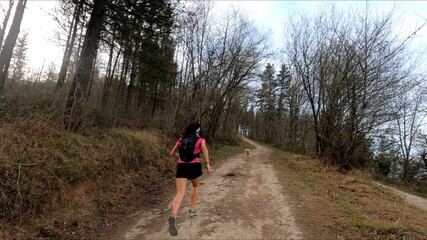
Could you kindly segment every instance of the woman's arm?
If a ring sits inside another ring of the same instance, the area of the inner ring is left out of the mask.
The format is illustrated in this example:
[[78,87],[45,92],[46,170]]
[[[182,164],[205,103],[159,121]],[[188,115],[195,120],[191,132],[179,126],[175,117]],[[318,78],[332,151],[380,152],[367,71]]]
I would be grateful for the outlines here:
[[208,173],[211,173],[212,169],[210,165],[209,153],[207,147],[206,148],[206,143],[207,142],[203,141],[201,143],[201,149],[203,153],[204,158],[206,162],[207,166]]
[[176,144],[172,150],[171,149],[170,156],[176,157],[180,157],[179,156],[178,152],[177,154],[178,150],[178,144]]

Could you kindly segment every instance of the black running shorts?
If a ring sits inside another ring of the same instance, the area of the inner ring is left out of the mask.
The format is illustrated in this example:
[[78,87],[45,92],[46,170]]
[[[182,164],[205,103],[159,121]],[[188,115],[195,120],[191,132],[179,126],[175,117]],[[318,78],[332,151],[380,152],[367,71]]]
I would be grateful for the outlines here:
[[175,178],[180,178],[195,179],[197,178],[203,174],[202,169],[202,164],[200,163],[178,163],[177,166]]

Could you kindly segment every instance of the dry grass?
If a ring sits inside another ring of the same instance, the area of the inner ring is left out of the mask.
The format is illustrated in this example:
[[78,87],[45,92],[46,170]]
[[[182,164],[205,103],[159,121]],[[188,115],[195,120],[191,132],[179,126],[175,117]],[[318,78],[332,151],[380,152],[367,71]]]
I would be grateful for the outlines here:
[[[109,227],[112,221],[116,221],[132,211],[158,203],[173,185],[174,168],[177,160],[167,156],[177,139],[171,139],[155,130],[142,131],[123,128],[91,129],[78,133],[63,131],[57,120],[52,120],[52,115],[32,114],[12,122],[4,119],[0,122],[0,239],[43,238],[92,239],[98,230]],[[220,160],[242,152],[245,147],[238,145],[227,147],[219,143],[208,143],[208,147],[211,151],[213,160]]]
[[237,137],[234,137],[232,141],[233,141],[232,145],[226,145],[223,141],[217,140],[212,144],[211,145],[208,141],[207,146],[210,152],[210,157],[213,162],[220,161],[239,154],[243,154],[246,148],[248,148],[253,149],[254,147],[236,136]]
[[[427,214],[413,207],[409,206],[400,198],[388,191],[373,184],[369,176],[362,172],[354,172],[345,175],[330,167],[324,165],[318,160],[308,157],[280,151],[276,151],[270,156],[281,173],[287,175],[289,181],[295,182],[299,192],[305,194],[306,201],[311,205],[301,211],[310,211],[304,214],[311,216],[306,221],[306,225],[316,225],[316,231],[328,231],[329,236],[345,239],[427,239]],[[316,203],[310,202],[310,199],[316,199]]]
[[21,221],[38,215],[57,193],[84,182],[96,179],[105,179],[126,173],[130,170],[137,171],[147,168],[146,175],[153,175],[159,171],[170,171],[170,166],[161,160],[165,159],[169,141],[155,132],[137,132],[125,129],[110,129],[110,130],[79,134],[62,131],[60,126],[52,126],[46,116],[34,114],[30,116],[13,123],[1,122],[0,131],[0,176],[1,181],[0,196],[0,219],[8,221]]

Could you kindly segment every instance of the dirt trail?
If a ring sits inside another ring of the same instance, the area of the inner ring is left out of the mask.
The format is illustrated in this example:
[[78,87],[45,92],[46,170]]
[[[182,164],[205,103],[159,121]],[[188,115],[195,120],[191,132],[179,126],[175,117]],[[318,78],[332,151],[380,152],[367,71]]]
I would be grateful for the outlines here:
[[378,185],[387,189],[391,190],[391,191],[399,196],[401,196],[406,202],[407,203],[425,211],[427,211],[427,199],[411,194],[404,192],[392,187],[381,184],[382,183],[374,182]]
[[296,224],[290,208],[289,198],[283,194],[282,186],[278,181],[275,171],[267,160],[270,153],[268,149],[249,140],[245,140],[256,147],[248,157],[242,154],[229,159],[223,163],[208,176],[204,175],[202,182],[198,203],[199,215],[190,219],[187,215],[191,186],[187,185],[187,192],[177,220],[179,236],[175,237],[169,236],[167,219],[170,214],[171,204],[161,208],[139,214],[134,216],[135,222],[110,238],[113,239],[244,239],[302,239],[302,234]]

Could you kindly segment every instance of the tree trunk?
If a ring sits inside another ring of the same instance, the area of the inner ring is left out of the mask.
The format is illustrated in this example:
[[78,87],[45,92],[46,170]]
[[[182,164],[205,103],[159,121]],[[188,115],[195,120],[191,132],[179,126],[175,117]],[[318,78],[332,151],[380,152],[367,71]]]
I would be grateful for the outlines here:
[[2,94],[10,63],[14,47],[16,43],[20,30],[21,23],[22,21],[27,0],[19,0],[15,12],[14,18],[4,45],[0,54],[0,95]]
[[[92,89],[93,84],[94,80],[95,77],[99,77],[99,72],[96,68],[92,68],[91,75],[90,73],[90,78],[86,92],[85,99],[89,99],[91,95]],[[96,54],[93,60],[93,66],[96,66],[97,59],[97,55]]]
[[115,59],[113,63],[113,60],[114,44],[112,44],[111,47],[110,57],[106,74],[105,79],[103,90],[102,101],[102,107],[104,110],[107,106],[108,101],[111,93],[111,89],[114,76],[118,61],[121,54],[121,49],[118,51]]
[[99,41],[100,34],[103,21],[105,7],[109,0],[95,0],[85,37],[82,50],[79,61],[77,70],[74,75],[72,85],[69,91],[67,99],[63,118],[65,129],[73,131],[79,130],[81,126],[81,118],[83,114],[83,101],[86,97],[88,85],[90,80]]
[[123,59],[121,73],[116,94],[114,108],[117,109],[118,105],[123,106],[123,102],[124,94],[126,86],[126,80],[128,73],[130,60],[129,57],[130,56],[128,47],[125,47],[125,49],[123,55]]
[[154,94],[153,105],[152,107],[151,118],[153,118],[156,110],[157,105],[157,101],[159,88],[159,84],[157,83],[154,90],[155,91]]
[[[143,104],[142,101],[143,100],[143,96],[146,95],[147,90],[146,89],[146,83],[142,82],[145,80],[143,79],[139,79],[141,80],[140,83],[139,89],[138,100],[136,109],[138,112]],[[145,99],[144,104],[146,104],[147,100],[148,99]]]
[[65,81],[66,76],[69,64],[77,33],[77,30],[80,18],[81,11],[84,2],[85,1],[81,0],[77,6],[76,7],[71,26],[70,27],[70,32],[67,40],[67,44],[65,49],[63,58],[60,70],[58,77],[56,88],[58,88],[62,87]]
[[129,109],[131,109],[133,95],[134,85],[136,80],[138,67],[138,61],[140,45],[140,36],[141,32],[140,29],[136,36],[135,43],[135,48],[133,54],[132,61],[132,65],[131,69],[130,78],[127,95],[126,97],[125,110],[126,114],[130,113],[129,112]]
[[14,0],[9,0],[9,6],[7,12],[3,21],[2,28],[1,26],[0,33],[0,48],[1,48],[3,41],[7,25],[10,17],[11,11],[13,7],[14,3]]
[[[101,105],[102,109],[106,109],[104,108],[106,107],[109,95],[109,90],[111,85],[111,81],[110,79],[112,66],[114,50],[114,37],[113,39],[110,45],[110,51],[108,60],[107,67],[104,79],[103,94],[102,93]],[[113,35],[114,36],[114,32]]]

